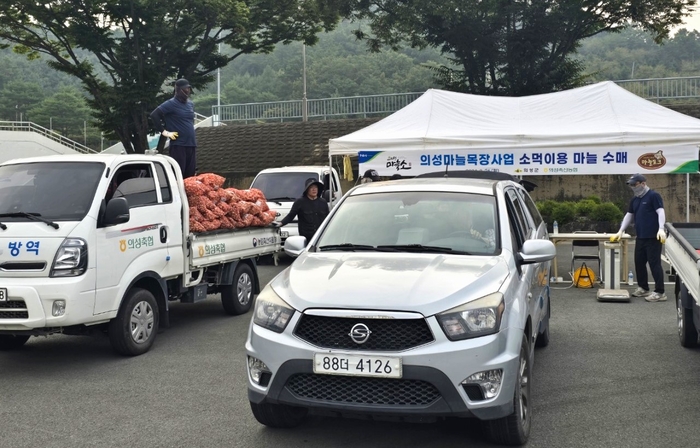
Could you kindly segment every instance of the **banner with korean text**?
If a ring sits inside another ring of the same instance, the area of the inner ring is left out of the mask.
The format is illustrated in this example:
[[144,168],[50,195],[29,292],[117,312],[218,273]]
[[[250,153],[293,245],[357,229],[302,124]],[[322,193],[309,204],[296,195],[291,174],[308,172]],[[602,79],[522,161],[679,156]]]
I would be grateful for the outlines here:
[[438,171],[465,170],[498,171],[514,175],[568,175],[621,174],[644,173],[648,174],[665,173],[698,173],[698,145],[679,145],[670,147],[656,147],[652,146],[641,148],[608,147],[604,148],[576,148],[536,150],[526,148],[506,149],[463,149],[432,151],[410,151],[402,152],[399,148],[388,151],[359,151],[360,174],[369,169],[375,169],[380,176],[391,176],[397,174],[404,176],[411,176]]

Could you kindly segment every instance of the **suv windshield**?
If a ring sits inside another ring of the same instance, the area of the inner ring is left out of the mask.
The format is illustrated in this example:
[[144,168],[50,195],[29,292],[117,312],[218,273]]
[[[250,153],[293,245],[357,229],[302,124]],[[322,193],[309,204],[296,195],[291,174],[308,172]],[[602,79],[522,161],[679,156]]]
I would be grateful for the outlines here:
[[318,179],[318,175],[310,172],[280,172],[278,173],[264,173],[259,175],[254,181],[250,188],[256,188],[262,191],[267,201],[280,200],[293,201],[302,195],[304,189],[305,181],[310,178]]
[[405,252],[464,253],[479,255],[491,255],[500,253],[497,213],[494,197],[463,193],[417,192],[392,192],[361,195],[348,197],[342,204],[328,224],[316,245],[319,250],[352,250],[358,247],[364,250],[371,248],[382,251],[396,250]]
[[23,221],[34,220],[26,214],[52,221],[78,221],[84,218],[91,206],[100,177],[104,171],[105,165],[99,162],[90,163],[82,162],[38,162],[34,163],[12,164],[0,166],[0,213],[2,222]]

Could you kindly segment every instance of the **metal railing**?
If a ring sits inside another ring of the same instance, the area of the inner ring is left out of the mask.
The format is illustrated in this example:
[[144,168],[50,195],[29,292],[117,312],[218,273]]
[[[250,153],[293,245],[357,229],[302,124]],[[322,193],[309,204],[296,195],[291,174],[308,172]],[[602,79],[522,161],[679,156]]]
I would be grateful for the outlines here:
[[[405,93],[332,98],[305,100],[309,119],[346,118],[358,118],[392,113],[404,107],[422,95],[425,92]],[[302,119],[304,100],[291,100],[272,102],[236,104],[216,106],[212,106],[212,116],[218,116],[221,122],[248,123],[262,121],[298,121]]]
[[669,100],[700,98],[700,75],[693,77],[650,78],[646,79],[620,80],[614,82],[629,91],[647,100],[659,102]]
[[[365,117],[392,113],[409,104],[425,92],[405,93],[318,99],[307,99],[308,119],[349,118]],[[250,103],[212,106],[212,116],[219,118],[220,122],[241,123],[250,123],[274,121],[300,121],[303,116],[304,100],[289,100],[272,102]],[[622,87],[643,98],[656,102],[687,99],[700,98],[700,77],[678,77],[674,78],[660,78],[625,80],[613,81]]]
[[32,132],[40,134],[65,146],[77,152],[88,154],[94,154],[99,152],[84,145],[65,137],[58,133],[31,122],[23,121],[0,121],[0,131]]

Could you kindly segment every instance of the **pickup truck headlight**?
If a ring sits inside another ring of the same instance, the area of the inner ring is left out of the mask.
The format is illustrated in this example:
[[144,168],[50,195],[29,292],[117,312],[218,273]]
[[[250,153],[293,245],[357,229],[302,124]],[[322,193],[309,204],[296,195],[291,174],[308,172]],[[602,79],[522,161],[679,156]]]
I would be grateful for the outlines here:
[[80,238],[66,238],[59,248],[53,262],[50,273],[50,277],[67,277],[80,276],[86,271],[88,263],[88,249],[87,242]]
[[255,303],[253,322],[257,325],[275,332],[281,333],[286,327],[294,313],[294,309],[292,308],[277,295],[268,284],[258,296]]
[[451,340],[459,340],[483,336],[499,332],[502,317],[505,307],[503,294],[499,293],[494,293],[439,314],[436,317],[447,337]]

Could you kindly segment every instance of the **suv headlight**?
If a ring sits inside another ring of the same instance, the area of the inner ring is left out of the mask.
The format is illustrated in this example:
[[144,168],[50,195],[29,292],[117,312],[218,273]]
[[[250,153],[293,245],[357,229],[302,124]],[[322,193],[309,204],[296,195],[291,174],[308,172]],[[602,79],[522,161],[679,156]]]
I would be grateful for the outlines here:
[[437,319],[446,335],[451,340],[459,340],[483,336],[499,332],[502,317],[505,307],[503,294],[499,293],[494,293],[489,295],[436,315]]
[[256,299],[253,320],[254,324],[278,333],[281,333],[286,327],[294,313],[294,309],[292,308],[277,295],[271,287],[267,285]]
[[67,277],[80,276],[86,271],[88,263],[88,249],[87,242],[80,238],[66,238],[59,248],[53,262],[50,273],[50,277]]

